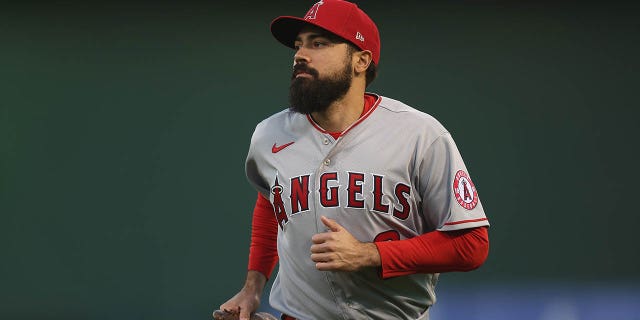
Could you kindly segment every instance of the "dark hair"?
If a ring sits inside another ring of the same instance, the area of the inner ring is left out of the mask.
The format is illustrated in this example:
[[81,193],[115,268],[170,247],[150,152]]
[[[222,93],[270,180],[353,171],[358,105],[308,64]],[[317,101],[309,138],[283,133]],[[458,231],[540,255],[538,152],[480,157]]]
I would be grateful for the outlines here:
[[[333,43],[346,43],[348,46],[348,54],[352,55],[357,52],[362,51],[361,49],[351,42],[343,38],[321,28],[320,27],[321,36],[326,38]],[[366,82],[366,86],[369,86],[377,76],[378,71],[377,70],[377,65],[372,60],[366,71],[365,78]]]
[[[376,78],[378,70],[377,69],[377,65],[372,60],[366,71],[365,77],[366,81],[366,86],[370,86],[368,85]],[[362,50],[350,42],[346,42],[348,45],[348,54],[352,55],[353,54]]]

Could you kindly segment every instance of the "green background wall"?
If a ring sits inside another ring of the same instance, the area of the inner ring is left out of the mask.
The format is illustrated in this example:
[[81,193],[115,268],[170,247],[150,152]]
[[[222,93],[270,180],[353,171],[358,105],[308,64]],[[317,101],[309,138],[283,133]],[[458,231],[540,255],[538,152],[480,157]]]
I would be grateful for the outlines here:
[[[276,15],[303,15],[313,1],[178,2],[118,2],[3,5],[0,16],[0,319],[208,319],[211,311],[238,290],[244,278],[254,193],[244,177],[244,159],[252,131],[259,120],[286,107],[292,51],[273,41],[267,26]],[[613,2],[583,3],[484,1],[359,1],[379,25],[383,44],[379,77],[368,90],[401,100],[436,117],[452,132],[470,170],[492,224],[490,257],[478,271],[443,275],[442,285],[517,285],[534,282],[621,284],[638,289],[640,264],[637,235],[639,190],[638,155],[639,24],[638,6]]]

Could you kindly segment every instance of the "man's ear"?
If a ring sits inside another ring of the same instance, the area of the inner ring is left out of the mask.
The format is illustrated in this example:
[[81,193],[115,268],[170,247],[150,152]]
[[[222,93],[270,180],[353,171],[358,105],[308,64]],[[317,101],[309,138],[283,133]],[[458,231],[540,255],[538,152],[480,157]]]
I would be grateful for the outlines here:
[[367,50],[363,50],[363,51],[356,52],[354,55],[354,71],[357,73],[361,73],[366,72],[369,66],[372,62],[372,55],[371,51]]

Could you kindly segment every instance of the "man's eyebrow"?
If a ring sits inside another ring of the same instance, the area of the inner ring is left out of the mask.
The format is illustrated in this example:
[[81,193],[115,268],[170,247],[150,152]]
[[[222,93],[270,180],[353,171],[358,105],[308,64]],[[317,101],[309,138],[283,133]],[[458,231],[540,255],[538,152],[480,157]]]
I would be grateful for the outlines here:
[[[319,37],[326,37],[325,35],[318,33],[314,33],[312,34],[311,34],[307,37],[311,40],[313,40]],[[298,35],[295,40],[296,41],[302,41],[302,38]]]
[[[318,38],[325,38],[334,43],[340,43],[345,41],[341,39],[341,38],[332,34],[328,33],[313,33],[308,36],[309,41],[310,40],[314,40]],[[295,40],[296,41],[302,41],[302,38],[298,35]]]

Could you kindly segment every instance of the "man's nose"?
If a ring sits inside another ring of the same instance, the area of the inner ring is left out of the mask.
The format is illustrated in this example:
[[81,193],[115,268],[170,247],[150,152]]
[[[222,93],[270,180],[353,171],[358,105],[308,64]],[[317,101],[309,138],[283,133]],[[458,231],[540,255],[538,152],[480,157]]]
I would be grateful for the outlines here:
[[303,47],[301,47],[297,49],[294,55],[294,65],[301,63],[307,63],[310,61],[309,54],[308,56],[306,49]]

